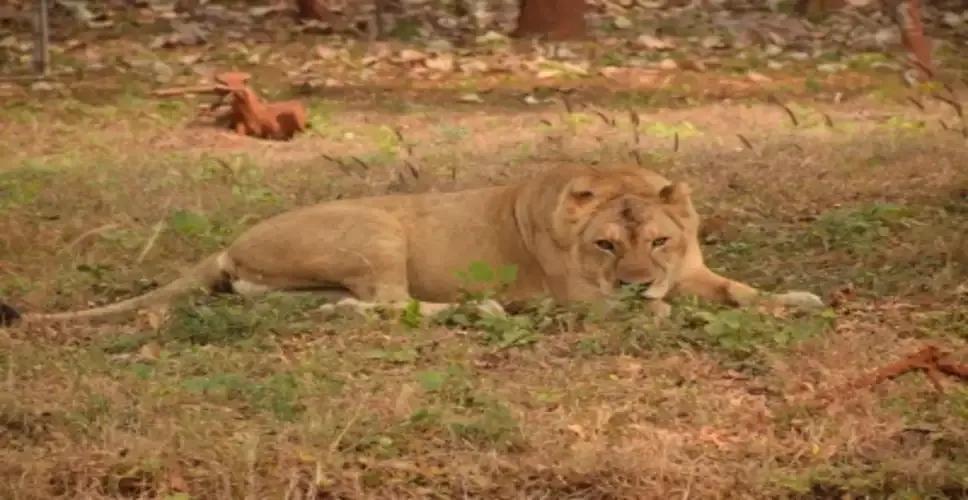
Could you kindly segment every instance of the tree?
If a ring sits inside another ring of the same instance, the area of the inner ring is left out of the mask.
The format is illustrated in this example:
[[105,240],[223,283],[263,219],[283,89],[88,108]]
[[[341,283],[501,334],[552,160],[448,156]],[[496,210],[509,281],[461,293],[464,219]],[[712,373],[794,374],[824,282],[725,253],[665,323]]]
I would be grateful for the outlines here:
[[520,0],[520,8],[515,36],[527,36],[542,35],[554,40],[571,39],[583,37],[585,33],[585,13],[586,7],[585,0]]
[[[917,68],[922,79],[930,79],[934,77],[934,67],[932,61],[930,40],[925,36],[921,13],[921,0],[878,0],[882,10],[899,25],[903,45],[909,53],[911,64]],[[828,11],[846,7],[849,3],[844,0],[799,0],[797,8],[800,13],[810,17],[821,16]]]
[[331,18],[331,12],[322,4],[317,0],[296,0],[300,18],[313,19],[321,21],[329,21]]

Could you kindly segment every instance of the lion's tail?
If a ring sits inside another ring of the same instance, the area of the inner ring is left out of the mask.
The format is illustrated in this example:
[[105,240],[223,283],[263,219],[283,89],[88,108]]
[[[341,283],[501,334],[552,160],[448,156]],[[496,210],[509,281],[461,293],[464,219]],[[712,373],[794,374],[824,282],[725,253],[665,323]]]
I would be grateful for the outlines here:
[[217,253],[206,258],[193,267],[188,273],[164,286],[139,296],[104,306],[77,311],[54,313],[21,314],[12,308],[0,303],[0,326],[12,324],[18,320],[26,322],[45,322],[101,318],[136,310],[145,306],[164,303],[193,290],[199,288],[215,289],[223,280],[223,274],[219,259],[222,253]]

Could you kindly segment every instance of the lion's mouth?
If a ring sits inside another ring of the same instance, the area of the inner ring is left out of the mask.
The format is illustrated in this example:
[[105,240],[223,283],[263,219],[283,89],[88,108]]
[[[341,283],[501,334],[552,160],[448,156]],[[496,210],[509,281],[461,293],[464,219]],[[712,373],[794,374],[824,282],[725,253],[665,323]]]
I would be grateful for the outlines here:
[[641,282],[632,282],[621,280],[616,280],[616,288],[631,289],[639,296],[648,300],[661,300],[665,295],[665,287],[658,285],[656,287],[656,280],[645,281]]
[[654,280],[639,282],[633,282],[621,280],[616,280],[616,287],[620,289],[625,289],[634,291],[635,294],[646,299],[652,299],[661,298],[661,294],[657,294],[651,290],[652,286],[655,282]]

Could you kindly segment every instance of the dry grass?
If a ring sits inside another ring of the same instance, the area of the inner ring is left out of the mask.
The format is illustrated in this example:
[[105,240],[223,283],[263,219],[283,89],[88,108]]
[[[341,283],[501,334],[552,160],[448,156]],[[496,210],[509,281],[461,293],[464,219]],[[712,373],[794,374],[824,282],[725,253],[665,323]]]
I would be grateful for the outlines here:
[[[968,153],[963,139],[929,124],[949,110],[932,106],[926,113],[860,99],[837,107],[805,100],[797,129],[777,106],[733,104],[663,110],[640,108],[640,156],[653,168],[692,184],[706,220],[711,266],[770,289],[804,287],[826,294],[851,286],[838,307],[820,316],[775,318],[764,313],[723,311],[684,301],[670,324],[656,329],[633,308],[620,316],[597,320],[573,311],[523,313],[517,325],[424,325],[415,329],[393,317],[322,322],[307,299],[205,300],[182,304],[163,325],[148,316],[112,325],[0,330],[0,496],[7,498],[394,498],[398,497],[585,498],[838,497],[843,494],[901,498],[958,497],[968,494],[968,389],[952,382],[943,396],[913,375],[841,398],[819,410],[809,398],[933,340],[965,357],[968,334]],[[589,111],[569,115],[551,106],[531,111],[421,108],[391,113],[312,98],[314,132],[285,145],[239,139],[205,128],[185,128],[192,114],[187,106],[132,98],[92,107],[66,99],[8,109],[0,128],[0,295],[27,309],[62,309],[126,296],[174,276],[178,269],[231,238],[255,219],[298,205],[342,196],[474,186],[517,177],[567,161],[631,162],[632,134],[625,110],[602,108],[619,123],[613,128]],[[397,174],[405,158],[421,168],[420,181],[400,184]],[[161,221],[164,229],[140,266],[135,262]],[[414,145],[411,158],[392,130]],[[825,127],[820,112],[828,113],[837,129]],[[746,136],[755,150],[746,150],[735,134]],[[342,168],[322,155],[344,159]]]

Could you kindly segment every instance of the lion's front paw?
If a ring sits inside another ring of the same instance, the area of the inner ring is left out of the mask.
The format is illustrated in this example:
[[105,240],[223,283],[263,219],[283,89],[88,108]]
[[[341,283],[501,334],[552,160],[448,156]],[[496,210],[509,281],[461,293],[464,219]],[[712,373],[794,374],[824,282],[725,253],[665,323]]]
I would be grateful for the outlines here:
[[784,293],[775,295],[774,300],[781,305],[790,306],[806,309],[816,309],[825,307],[824,303],[820,297],[812,293],[804,291],[789,291]]
[[360,301],[354,298],[344,298],[335,302],[324,304],[319,307],[318,311],[329,317],[334,316],[344,316],[361,315],[368,311],[374,309],[377,305],[366,302]]
[[488,316],[507,317],[507,313],[503,307],[496,301],[491,299],[487,299],[476,303],[476,307],[479,313],[484,316]]

